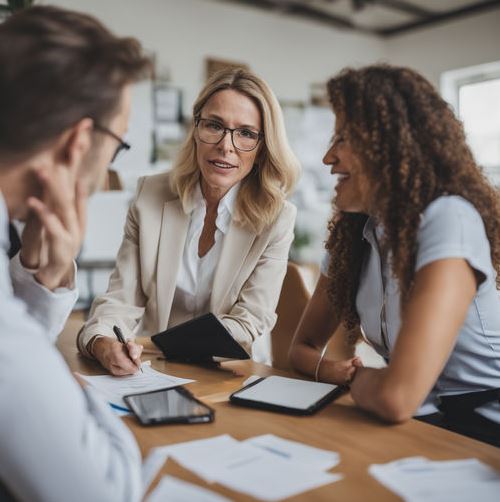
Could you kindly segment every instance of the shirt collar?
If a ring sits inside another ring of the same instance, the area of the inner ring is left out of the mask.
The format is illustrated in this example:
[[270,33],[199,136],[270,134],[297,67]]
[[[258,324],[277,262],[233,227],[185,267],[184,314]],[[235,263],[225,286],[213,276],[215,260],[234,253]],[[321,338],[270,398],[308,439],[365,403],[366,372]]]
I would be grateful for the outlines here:
[[240,187],[240,183],[238,183],[232,187],[221,200],[218,207],[218,215],[216,221],[216,226],[222,233],[226,234],[233,215],[237,197]]
[[6,204],[1,191],[0,192],[0,247],[6,251],[9,249],[10,243],[8,235],[8,230],[9,220],[7,208]]
[[384,228],[381,224],[377,222],[375,218],[369,217],[366,222],[364,226],[362,234],[364,239],[369,242],[372,248],[375,248],[380,254],[379,243],[383,240],[384,234]]
[[371,217],[369,217],[366,222],[364,226],[362,234],[363,234],[363,238],[369,242],[372,246],[376,246],[375,235],[374,233],[376,226],[375,220]]
[[[226,234],[230,224],[235,208],[237,197],[241,183],[237,183],[228,191],[220,201],[218,207],[218,212],[216,220],[216,226],[222,233]],[[202,226],[206,211],[206,202],[203,195],[199,181],[195,186],[192,192],[189,203],[191,209],[192,217]]]

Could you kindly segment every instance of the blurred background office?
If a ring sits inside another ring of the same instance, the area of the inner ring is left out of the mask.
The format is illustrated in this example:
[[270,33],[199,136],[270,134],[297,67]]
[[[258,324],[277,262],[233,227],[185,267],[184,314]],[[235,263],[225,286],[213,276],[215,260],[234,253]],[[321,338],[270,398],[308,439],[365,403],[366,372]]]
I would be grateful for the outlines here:
[[[110,173],[108,190],[96,194],[90,202],[88,231],[80,259],[79,284],[82,304],[86,304],[94,294],[104,291],[121,238],[126,211],[138,177],[168,169],[185,134],[185,126],[191,119],[192,102],[209,74],[227,64],[246,66],[259,74],[271,85],[282,105],[290,142],[303,167],[303,176],[292,199],[299,209],[291,258],[314,269],[321,258],[327,218],[330,214],[333,179],[321,160],[333,130],[333,116],[326,101],[324,85],[328,78],[345,66],[358,66],[381,61],[413,67],[431,80],[454,107],[464,122],[469,142],[478,161],[496,184],[500,186],[500,0],[482,0],[66,0],[40,1],[36,4],[52,4],[89,13],[97,17],[117,33],[138,37],[154,58],[156,68],[154,80],[135,86],[130,128],[126,139],[133,147],[115,163],[116,173]],[[0,0],[0,8],[8,2]]]

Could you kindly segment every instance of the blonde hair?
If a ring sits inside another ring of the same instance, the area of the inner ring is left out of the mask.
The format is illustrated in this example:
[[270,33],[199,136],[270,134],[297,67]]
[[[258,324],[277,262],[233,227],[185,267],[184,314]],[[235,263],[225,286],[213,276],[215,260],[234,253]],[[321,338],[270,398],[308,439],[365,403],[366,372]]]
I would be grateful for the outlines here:
[[[234,220],[240,225],[258,233],[275,221],[283,206],[284,201],[293,189],[300,173],[300,166],[288,143],[281,108],[273,92],[264,81],[249,71],[242,69],[226,69],[218,72],[212,76],[201,91],[193,107],[193,118],[198,117],[209,98],[219,91],[232,89],[252,99],[259,108],[263,125],[264,140],[261,146],[255,162],[256,166],[242,181],[236,202]],[[172,188],[179,196],[184,207],[187,206],[193,190],[200,177],[200,171],[196,158],[196,144],[194,139],[195,125],[193,120],[190,126],[186,139],[173,166],[171,180]]]

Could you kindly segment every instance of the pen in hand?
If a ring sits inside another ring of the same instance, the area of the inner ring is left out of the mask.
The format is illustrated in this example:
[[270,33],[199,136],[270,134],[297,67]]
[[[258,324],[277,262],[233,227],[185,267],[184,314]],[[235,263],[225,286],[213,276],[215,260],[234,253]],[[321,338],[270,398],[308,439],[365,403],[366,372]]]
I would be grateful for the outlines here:
[[[113,331],[117,338],[119,342],[125,346],[127,349],[126,345],[127,343],[120,328],[118,326],[114,325],[113,327]],[[132,362],[136,365],[137,365],[141,372],[142,373],[144,372],[140,363],[138,365],[132,358],[129,353],[129,357]]]

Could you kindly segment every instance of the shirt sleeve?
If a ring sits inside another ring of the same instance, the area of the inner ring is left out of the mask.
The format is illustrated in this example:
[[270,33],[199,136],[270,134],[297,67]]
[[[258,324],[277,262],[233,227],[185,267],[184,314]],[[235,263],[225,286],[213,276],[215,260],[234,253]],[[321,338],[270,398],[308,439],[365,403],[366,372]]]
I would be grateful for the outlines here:
[[91,388],[81,389],[60,354],[44,335],[42,327],[27,314],[22,303],[14,298],[1,295],[0,314],[0,330],[2,337],[0,348],[0,401],[2,405],[0,416],[0,450],[2,454],[0,465],[0,479],[16,499],[58,502],[111,501],[139,501],[142,490],[140,452],[131,433],[120,419],[113,414],[109,406],[100,400]]
[[271,332],[276,322],[276,309],[287,268],[289,250],[294,236],[294,226],[296,214],[296,208],[289,203],[274,225],[268,244],[260,256],[257,264],[238,294],[238,299],[229,312],[220,316],[220,319],[236,341],[250,354],[252,353],[252,344],[261,336]]
[[[27,269],[20,263],[19,253],[10,260],[9,266],[12,283],[15,296],[22,300],[25,304],[29,314],[41,324],[50,340],[54,341],[63,328],[78,298],[78,289],[59,288],[51,291],[36,281],[32,270]],[[74,266],[74,275],[76,279],[76,263]]]
[[456,196],[445,196],[437,199],[428,206],[422,216],[417,239],[418,247],[416,259],[416,271],[434,261],[447,258],[464,258],[473,269],[483,274],[487,281],[494,280],[495,274],[491,259],[490,248],[483,221],[475,207],[463,198]]

